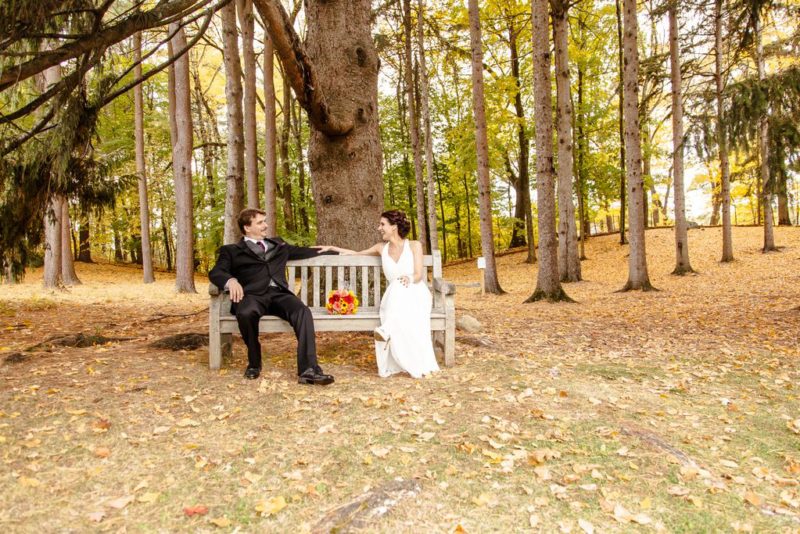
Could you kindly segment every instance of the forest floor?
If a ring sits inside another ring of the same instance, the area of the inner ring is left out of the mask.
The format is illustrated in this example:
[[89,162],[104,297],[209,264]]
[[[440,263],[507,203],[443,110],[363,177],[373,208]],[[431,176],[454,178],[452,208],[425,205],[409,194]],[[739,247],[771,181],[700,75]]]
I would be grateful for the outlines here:
[[[484,325],[482,333],[457,333],[456,365],[424,380],[377,377],[371,338],[366,334],[318,333],[321,365],[337,377],[334,386],[312,388],[295,383],[294,338],[286,334],[264,336],[265,370],[261,380],[244,381],[245,351],[240,339],[220,372],[208,371],[206,347],[179,351],[152,348],[151,342],[177,332],[207,333],[205,278],[197,277],[198,295],[174,295],[170,276],[161,272],[155,285],[142,286],[140,272],[130,267],[77,264],[83,285],[59,293],[41,289],[41,272],[30,272],[24,284],[0,288],[0,532],[125,531],[129,532],[182,531],[264,532],[354,530],[381,532],[518,532],[715,531],[800,532],[800,228],[776,228],[781,253],[760,253],[761,228],[734,229],[735,263],[719,264],[721,234],[719,228],[690,230],[691,261],[699,275],[670,276],[674,263],[672,230],[662,229],[647,232],[650,277],[660,291],[617,293],[627,277],[627,251],[613,235],[588,240],[582,282],[564,286],[576,304],[522,303],[534,290],[537,267],[522,263],[522,253],[498,258],[499,278],[506,295],[481,297],[469,284],[478,281],[474,261],[445,268],[445,277],[458,283],[457,313],[475,315]],[[79,334],[125,339],[89,347],[33,347],[53,335]]]

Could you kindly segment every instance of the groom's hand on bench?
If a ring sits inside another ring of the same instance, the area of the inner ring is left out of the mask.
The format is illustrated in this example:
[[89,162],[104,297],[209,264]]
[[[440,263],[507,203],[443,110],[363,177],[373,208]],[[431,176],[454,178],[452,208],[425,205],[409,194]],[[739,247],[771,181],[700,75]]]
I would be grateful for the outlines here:
[[235,278],[231,278],[226,284],[226,288],[229,292],[231,302],[235,303],[239,303],[242,299],[244,295],[243,289],[240,283]]

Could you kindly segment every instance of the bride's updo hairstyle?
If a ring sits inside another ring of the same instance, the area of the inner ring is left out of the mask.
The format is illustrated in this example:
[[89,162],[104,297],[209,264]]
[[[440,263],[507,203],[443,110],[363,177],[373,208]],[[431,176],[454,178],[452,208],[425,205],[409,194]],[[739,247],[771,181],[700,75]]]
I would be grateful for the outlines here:
[[410,222],[404,212],[400,210],[389,210],[382,213],[381,217],[386,219],[390,225],[395,225],[398,229],[398,233],[401,238],[405,238],[408,234],[411,228]]

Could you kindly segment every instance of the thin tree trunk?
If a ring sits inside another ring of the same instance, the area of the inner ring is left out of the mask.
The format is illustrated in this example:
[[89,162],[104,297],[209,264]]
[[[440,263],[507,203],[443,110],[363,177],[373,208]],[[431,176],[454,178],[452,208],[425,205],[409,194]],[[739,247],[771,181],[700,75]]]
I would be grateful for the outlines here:
[[78,261],[89,263],[93,262],[91,255],[90,236],[89,218],[88,214],[82,213],[79,222],[79,244]]
[[626,209],[626,161],[624,125],[624,92],[623,27],[620,0],[615,0],[617,24],[618,46],[619,95],[618,104],[618,123],[620,150],[619,149],[620,169],[620,223],[619,227],[620,235],[620,244],[627,244],[625,231],[626,223],[625,217]]
[[671,75],[672,95],[673,163],[673,177],[675,188],[674,199],[675,221],[675,240],[676,264],[672,274],[682,275],[690,272],[694,272],[690,263],[689,254],[687,225],[685,211],[683,144],[684,146],[682,86],[677,11],[677,7],[673,2],[668,9],[669,30],[670,70]]
[[[170,92],[170,99],[174,101],[175,130],[176,136],[172,139],[173,172],[175,187],[175,209],[177,234],[176,245],[176,291],[180,293],[196,293],[194,281],[194,262],[193,247],[194,243],[193,226],[193,202],[191,162],[193,141],[192,127],[189,64],[189,56],[185,54],[173,63],[174,92]],[[169,25],[169,32],[176,32],[169,44],[169,57],[174,57],[175,51],[186,48],[186,39],[184,31],[177,21]]]
[[276,148],[277,137],[274,74],[274,51],[272,41],[265,33],[264,46],[264,102],[265,124],[265,156],[264,207],[268,227],[272,233],[277,233],[277,218],[276,199],[277,171]]
[[465,202],[467,222],[467,250],[469,257],[474,257],[471,220],[471,201],[469,191],[469,187],[467,174],[465,172],[462,176],[465,189]]
[[223,243],[228,244],[238,241],[241,236],[236,220],[243,207],[244,143],[242,97],[242,72],[239,60],[238,34],[236,22],[236,3],[230,2],[221,9],[223,41],[223,55],[226,78],[225,88],[227,115],[227,155],[226,188]]
[[558,252],[556,228],[555,181],[555,171],[553,159],[553,123],[550,69],[551,65],[548,14],[548,0],[531,0],[532,20],[532,44],[535,135],[536,149],[536,173],[539,239],[539,266],[535,291],[525,302],[534,302],[539,300],[558,301],[571,301],[561,286],[558,268]]
[[[576,115],[576,140],[575,144],[578,150],[577,166],[579,205],[579,220],[581,221],[580,244],[580,260],[586,260],[585,245],[590,229],[588,214],[587,201],[587,187],[585,157],[588,151],[588,142],[585,131],[586,114],[583,103],[584,95],[584,73],[582,68],[579,63],[578,68],[578,86],[577,90],[578,108]],[[583,33],[583,24],[581,21],[581,33]]]
[[557,111],[556,115],[558,147],[557,191],[558,199],[558,252],[559,274],[561,282],[576,282],[581,280],[581,267],[577,239],[577,234],[573,196],[573,179],[574,173],[572,124],[573,116],[569,71],[568,38],[569,29],[567,19],[568,0],[551,0],[555,57],[555,70],[557,94]]
[[196,123],[202,146],[203,170],[206,181],[206,198],[209,207],[216,208],[216,194],[215,155],[214,140],[207,126],[204,115],[207,115],[210,123],[215,120],[214,115],[208,111],[208,106],[202,90],[200,79],[199,68],[195,65],[192,71],[192,76],[194,83],[193,89],[195,95]]
[[[766,113],[760,120],[759,139],[760,169],[760,175],[762,187],[762,201],[764,213],[764,239],[763,252],[778,251],[774,239],[772,200],[773,185],[770,175],[768,160],[769,144],[768,145],[769,134],[768,117]],[[754,30],[756,42],[756,58],[759,79],[762,83],[766,78],[765,65],[761,31],[759,19],[756,19]]]
[[81,282],[76,273],[74,265],[74,257],[72,247],[72,235],[68,202],[65,197],[61,197],[61,240],[62,244],[61,249],[62,281],[67,286],[80,285]]
[[481,249],[486,265],[484,272],[484,288],[487,293],[494,294],[500,294],[504,293],[498,281],[494,249],[494,239],[491,206],[491,188],[489,171],[487,126],[485,112],[485,107],[483,72],[483,58],[480,16],[478,0],[468,0],[472,62],[473,105],[475,125],[479,203],[481,238]]
[[431,250],[439,250],[436,209],[436,194],[435,190],[431,122],[429,106],[429,83],[425,55],[424,22],[425,5],[424,0],[418,0],[417,30],[419,69],[420,97],[423,125],[426,166],[427,210],[428,218],[427,225]]
[[425,205],[424,186],[425,182],[419,138],[419,121],[415,96],[415,86],[412,50],[411,9],[411,0],[403,0],[404,57],[405,65],[405,85],[408,115],[408,126],[413,156],[416,196],[416,219],[418,233],[417,237],[425,249],[427,240],[425,214]]
[[777,184],[778,214],[778,224],[784,226],[788,226],[792,225],[790,215],[789,202],[787,190],[788,180],[785,174],[780,178],[780,182]]
[[[143,270],[143,282],[147,284],[154,282],[152,255],[150,236],[150,220],[144,148],[144,115],[142,85],[138,84],[134,88],[134,122],[136,170],[138,178],[138,193],[141,236],[141,254]],[[137,64],[134,69],[134,78],[138,80],[142,78],[141,59],[141,33],[135,33],[134,38],[134,59]]]
[[638,74],[639,70],[638,47],[638,25],[636,9],[636,0],[623,0],[624,20],[624,62],[623,79],[624,123],[629,229],[629,278],[623,290],[652,290],[647,269],[643,204],[644,200],[642,165],[641,138],[638,107]]
[[303,129],[303,123],[300,119],[300,108],[293,100],[291,110],[293,117],[293,129],[296,148],[298,161],[297,171],[298,177],[298,188],[300,201],[298,207],[300,221],[302,228],[306,233],[310,233],[310,224],[308,215],[306,199],[308,198],[306,187],[305,161],[303,154],[303,143],[302,139]]
[[258,152],[256,128],[256,60],[254,48],[254,17],[252,0],[237,0],[237,10],[242,31],[242,55],[244,72],[243,121],[245,182],[247,186],[247,207],[259,208],[258,159]]
[[289,142],[291,131],[291,126],[292,118],[291,114],[292,98],[291,91],[286,78],[284,78],[283,91],[282,126],[279,150],[280,150],[281,165],[282,171],[282,183],[279,191],[282,193],[282,209],[284,217],[284,225],[286,229],[291,232],[296,232],[296,225],[293,213],[293,188],[289,155]]

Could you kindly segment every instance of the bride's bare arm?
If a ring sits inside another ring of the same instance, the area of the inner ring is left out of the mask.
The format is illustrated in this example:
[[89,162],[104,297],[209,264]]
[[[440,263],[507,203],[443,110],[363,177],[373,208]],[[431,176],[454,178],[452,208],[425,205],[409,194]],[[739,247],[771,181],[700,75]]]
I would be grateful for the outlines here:
[[413,255],[414,265],[414,278],[413,282],[416,283],[420,282],[422,279],[424,271],[423,266],[423,253],[422,244],[418,241],[410,241],[409,245],[410,244]]
[[339,247],[333,246],[321,246],[322,251],[333,251],[337,252],[342,255],[366,255],[379,256],[381,253],[381,243],[378,243],[367,249],[360,251],[356,251]]

